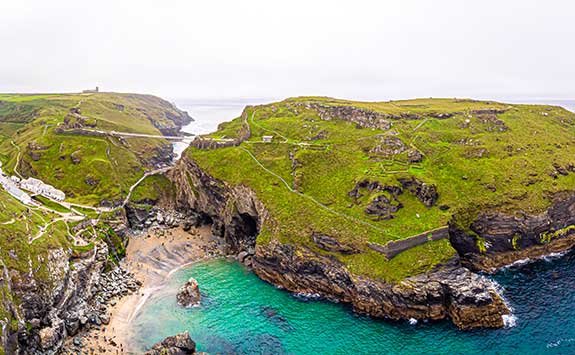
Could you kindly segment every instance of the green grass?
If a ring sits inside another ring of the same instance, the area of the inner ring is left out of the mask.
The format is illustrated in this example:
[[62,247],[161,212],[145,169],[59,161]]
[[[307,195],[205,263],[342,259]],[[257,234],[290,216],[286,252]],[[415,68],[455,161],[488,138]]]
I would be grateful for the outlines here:
[[39,202],[46,207],[54,211],[66,213],[71,212],[70,209],[67,208],[58,203],[40,195],[37,195],[33,196],[33,199]]
[[[246,185],[252,188],[270,211],[270,217],[258,238],[258,243],[265,243],[275,239],[285,243],[305,245],[321,253],[309,239],[312,231],[326,233],[361,249],[363,253],[350,256],[335,255],[356,273],[394,281],[425,271],[456,254],[447,241],[431,242],[402,253],[390,261],[366,247],[368,242],[386,243],[446,225],[455,216],[472,216],[479,210],[541,212],[549,206],[555,193],[575,187],[575,173],[553,176],[554,164],[563,167],[575,166],[575,145],[572,140],[575,124],[575,115],[559,107],[524,105],[510,105],[501,103],[450,99],[425,99],[369,103],[323,98],[304,97],[291,99],[246,110],[252,133],[251,139],[240,146],[213,150],[188,149],[187,154],[212,175],[229,183]],[[358,181],[366,179],[389,185],[399,185],[398,178],[412,176],[427,183],[437,185],[440,198],[434,207],[426,207],[412,194],[406,191],[398,197],[403,206],[392,220],[377,220],[364,213],[366,206],[377,194],[362,197],[357,206],[348,194]],[[393,135],[378,129],[357,128],[354,123],[339,119],[327,121],[321,119],[309,103],[325,106],[353,106],[390,115]],[[407,150],[392,156],[376,153],[372,149],[381,144],[383,137],[394,137],[402,140]],[[240,128],[242,122],[239,118],[221,126],[211,137],[230,137]],[[502,131],[490,119],[472,112],[487,109],[507,110],[496,117],[507,129]],[[247,149],[267,168],[282,178],[304,196],[289,191],[279,178],[264,171],[243,149]],[[407,149],[417,149],[426,156],[421,163],[409,163]],[[261,144],[261,136],[274,134],[274,144]],[[432,117],[440,113],[449,113],[453,117],[440,119]],[[402,114],[418,115],[417,119],[398,119]],[[293,171],[290,155],[298,162]],[[450,209],[443,212],[439,207],[446,204]],[[323,207],[313,202],[310,197],[319,202]]]
[[[5,171],[12,172],[18,163],[18,147],[21,152],[21,162],[17,168],[23,175],[36,177],[64,191],[69,201],[83,204],[98,205],[102,200],[113,201],[120,201],[127,195],[129,187],[143,175],[145,170],[152,169],[152,163],[160,154],[160,150],[171,143],[166,140],[143,138],[127,138],[123,141],[108,137],[81,136],[70,134],[59,134],[54,131],[63,121],[71,108],[79,107],[83,115],[96,124],[96,130],[122,131],[161,135],[159,127],[168,129],[176,127],[176,123],[169,118],[181,115],[171,104],[156,97],[145,95],[100,93],[102,94],[29,95],[0,94],[0,157]],[[32,151],[29,144],[34,144],[42,149]]]
[[88,218],[94,219],[98,217],[99,213],[96,211],[92,209],[76,206],[72,206],[72,209],[84,215]]
[[[171,143],[163,139],[129,138],[123,140],[107,137],[83,136],[57,133],[56,128],[63,123],[71,108],[78,107],[89,122],[96,125],[96,129],[134,132],[161,135],[160,129],[168,131],[175,128],[183,116],[180,111],[164,100],[147,95],[101,93],[103,94],[40,94],[36,95],[0,94],[0,160],[4,172],[13,176],[15,169],[26,177],[30,176],[38,178],[64,191],[67,196],[67,201],[96,206],[103,201],[120,201],[125,198],[131,185],[141,177],[146,170],[151,170],[161,151]],[[0,189],[0,259],[10,272],[10,280],[14,283],[31,282],[40,290],[48,290],[64,270],[50,270],[51,253],[57,250],[65,255],[87,251],[95,246],[92,231],[83,232],[83,236],[90,242],[87,246],[72,246],[72,238],[68,233],[68,228],[73,228],[76,223],[67,224],[61,221],[50,224],[45,233],[33,242],[28,242],[46,225],[59,216],[40,209],[23,205]],[[126,253],[122,238],[116,234],[106,221],[117,217],[110,214],[99,215],[95,210],[74,206],[75,211],[85,214],[87,218],[102,218],[96,227],[97,239],[106,242],[109,246],[111,260],[116,262]],[[8,292],[7,285],[0,280],[0,318],[12,325],[17,325],[7,310],[2,308],[5,301],[18,305],[20,301]],[[37,195],[36,200],[55,211],[69,212],[67,207]],[[40,149],[31,149],[33,145]]]
[[163,196],[169,199],[173,198],[175,196],[174,185],[163,175],[152,175],[145,178],[133,191],[130,200],[135,203],[156,203]]

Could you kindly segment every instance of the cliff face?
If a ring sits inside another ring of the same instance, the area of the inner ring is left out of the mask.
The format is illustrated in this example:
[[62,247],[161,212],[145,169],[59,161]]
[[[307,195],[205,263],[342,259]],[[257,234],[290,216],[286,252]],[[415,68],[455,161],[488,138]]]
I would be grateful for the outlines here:
[[465,329],[477,327],[503,327],[503,315],[509,312],[498,294],[492,281],[457,266],[447,267],[439,271],[406,279],[397,284],[389,284],[382,281],[369,279],[351,274],[342,264],[328,257],[321,256],[307,249],[276,243],[257,247],[252,268],[260,278],[293,292],[309,294],[318,294],[323,297],[351,304],[356,312],[376,317],[395,319],[426,319],[437,320],[449,318],[460,328]]
[[500,213],[481,213],[472,221],[468,228],[462,227],[460,223],[450,223],[450,239],[453,246],[458,252],[464,263],[474,269],[492,272],[500,267],[525,258],[536,258],[556,252],[560,252],[568,250],[575,246],[575,194],[565,193],[556,196],[551,206],[544,213],[531,215],[526,213],[511,215]]
[[101,274],[107,261],[108,249],[104,242],[95,246],[93,250],[71,263],[72,256],[69,250],[59,249],[50,250],[46,262],[48,275],[48,279],[42,279],[33,273],[23,274],[12,272],[8,281],[13,297],[22,301],[18,306],[13,305],[13,323],[9,332],[3,332],[7,337],[3,342],[6,352],[13,354],[56,354],[62,346],[66,336],[76,334],[81,326],[85,325],[91,315],[99,313],[94,307],[92,301],[96,293]]
[[254,248],[256,240],[262,225],[262,221],[266,219],[268,214],[264,206],[257,198],[254,192],[243,186],[232,187],[221,181],[215,179],[200,169],[196,163],[184,155],[175,168],[169,172],[168,176],[177,187],[176,198],[176,210],[189,212],[191,221],[196,224],[207,223],[212,223],[212,233],[225,239],[230,252],[250,251]]
[[169,174],[169,178],[178,186],[176,209],[180,211],[187,210],[194,222],[212,222],[214,234],[223,237],[230,247],[231,252],[240,253],[240,260],[248,260],[254,271],[260,278],[290,291],[308,294],[318,294],[329,299],[350,303],[357,312],[376,317],[396,319],[429,319],[436,320],[450,318],[459,327],[464,329],[478,327],[503,327],[503,315],[510,313],[498,294],[494,283],[457,265],[445,267],[435,272],[410,278],[396,284],[391,284],[358,276],[349,272],[345,266],[332,257],[324,256],[301,246],[286,245],[273,241],[268,244],[256,244],[256,237],[269,214],[252,190],[242,186],[231,186],[210,176],[193,161],[185,156]]
[[[6,268],[0,263],[2,270],[0,277],[0,304],[8,313],[9,323],[1,322],[0,347],[8,354],[57,354],[61,352],[66,337],[75,335],[83,329],[106,323],[109,319],[107,305],[111,299],[136,290],[140,286],[133,276],[109,262],[110,258],[118,259],[122,257],[126,241],[125,237],[126,219],[121,213],[114,219],[107,222],[114,225],[114,233],[106,234],[103,240],[96,240],[91,248],[73,250],[69,247],[55,246],[47,247],[46,253],[28,257],[38,257],[40,268],[33,268],[30,260],[30,270],[26,272]],[[20,259],[26,255],[14,255]],[[77,228],[83,228],[81,223]]]

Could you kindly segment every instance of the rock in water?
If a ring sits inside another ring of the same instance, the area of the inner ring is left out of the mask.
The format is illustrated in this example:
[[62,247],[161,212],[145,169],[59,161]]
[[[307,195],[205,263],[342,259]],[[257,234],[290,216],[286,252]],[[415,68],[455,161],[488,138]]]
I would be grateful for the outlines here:
[[201,296],[198,284],[194,278],[190,278],[179,290],[177,294],[177,300],[180,305],[187,308],[199,305],[201,300]]
[[145,355],[185,355],[194,354],[196,349],[196,344],[190,337],[189,333],[185,332],[172,336],[166,338],[161,342],[155,344],[150,351],[146,352]]

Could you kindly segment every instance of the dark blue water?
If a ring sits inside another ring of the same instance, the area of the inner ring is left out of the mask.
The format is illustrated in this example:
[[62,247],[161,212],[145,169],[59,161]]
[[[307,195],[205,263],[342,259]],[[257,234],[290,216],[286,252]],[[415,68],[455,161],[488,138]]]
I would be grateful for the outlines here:
[[[575,292],[574,253],[549,261],[541,260],[521,267],[504,270],[494,277],[504,289],[504,294],[517,318],[515,327],[497,330],[459,331],[447,321],[410,325],[407,321],[393,322],[355,316],[347,306],[319,301],[305,301],[263,282],[236,262],[221,260],[205,262],[177,272],[164,290],[149,301],[134,323],[135,340],[143,349],[169,335],[188,330],[200,349],[212,353],[237,354],[568,354],[575,353]],[[175,302],[175,292],[191,275],[197,279],[204,295],[202,307],[193,309],[181,309]]]

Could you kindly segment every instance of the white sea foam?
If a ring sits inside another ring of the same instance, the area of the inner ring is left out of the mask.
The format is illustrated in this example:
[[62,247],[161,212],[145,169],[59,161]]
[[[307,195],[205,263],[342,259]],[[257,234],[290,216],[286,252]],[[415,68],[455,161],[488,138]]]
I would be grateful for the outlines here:
[[294,296],[295,297],[299,299],[307,301],[308,300],[317,300],[321,298],[321,295],[316,293],[310,293],[298,292],[300,293],[295,293]]
[[510,264],[503,266],[502,269],[506,269],[518,266],[522,266],[530,263],[536,260],[537,259],[524,258],[526,259],[520,259]]
[[566,250],[565,252],[553,253],[552,253],[548,255],[543,257],[542,259],[548,262],[549,262],[562,257],[568,252]]
[[539,257],[534,259],[528,258],[518,260],[510,264],[501,267],[501,269],[508,269],[514,267],[522,266],[539,260],[543,260],[549,262],[550,262],[557,259],[562,257],[567,254],[568,250],[563,252],[555,253],[551,253],[547,255]]
[[502,315],[502,319],[505,328],[511,328],[516,326],[518,317],[514,313],[515,310],[505,297],[504,295],[505,291],[504,287],[494,280],[490,279],[493,284],[495,289],[497,293],[501,298],[503,302],[510,312],[510,314]]
[[502,318],[504,325],[505,328],[511,328],[516,326],[517,324],[517,318],[515,315],[511,314],[507,315],[502,315]]
[[418,320],[414,318],[410,318],[409,320],[409,324],[412,325],[416,325],[418,322]]
[[548,343],[546,347],[548,348],[552,348],[560,346],[563,343],[570,343],[575,341],[575,339],[573,338],[569,338],[567,339],[561,339],[554,341]]

